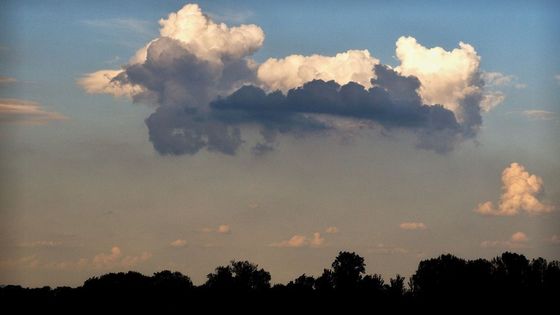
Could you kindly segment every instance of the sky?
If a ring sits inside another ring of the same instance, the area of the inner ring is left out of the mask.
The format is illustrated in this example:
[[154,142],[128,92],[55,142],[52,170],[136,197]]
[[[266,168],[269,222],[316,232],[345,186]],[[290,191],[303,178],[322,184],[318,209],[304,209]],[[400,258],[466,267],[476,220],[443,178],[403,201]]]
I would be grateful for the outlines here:
[[507,250],[557,261],[560,257],[560,141],[560,56],[560,7],[556,1],[463,1],[401,1],[285,1],[274,3],[258,1],[95,1],[52,1],[2,1],[0,14],[0,284],[78,286],[89,277],[110,272],[136,270],[147,274],[166,269],[181,271],[200,285],[214,268],[235,259],[250,260],[272,273],[272,283],[285,283],[302,274],[319,275],[342,249],[356,252],[365,258],[367,271],[389,277],[399,274],[410,277],[421,260],[449,252],[465,258],[492,258]]

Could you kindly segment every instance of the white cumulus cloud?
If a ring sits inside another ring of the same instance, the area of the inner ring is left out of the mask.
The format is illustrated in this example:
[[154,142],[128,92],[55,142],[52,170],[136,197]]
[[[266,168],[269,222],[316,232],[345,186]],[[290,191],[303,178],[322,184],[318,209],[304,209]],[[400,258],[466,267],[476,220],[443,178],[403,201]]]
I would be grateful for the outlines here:
[[472,45],[460,42],[459,47],[451,51],[447,51],[441,47],[428,48],[418,43],[414,37],[401,37],[397,40],[396,56],[401,64],[395,69],[402,74],[417,77],[421,83],[419,92],[425,104],[440,104],[454,112],[459,121],[463,120],[464,113],[462,103],[467,97],[481,93],[479,73],[480,58]]
[[475,211],[483,215],[506,216],[511,216],[516,215],[522,211],[534,215],[551,212],[555,207],[539,200],[544,191],[544,184],[542,178],[536,175],[528,173],[520,163],[513,163],[502,172],[502,193],[498,207],[494,206],[493,202],[489,201],[479,204]]
[[267,60],[259,66],[257,73],[259,80],[270,90],[279,90],[286,92],[290,89],[301,86],[305,83],[314,80],[321,80],[328,81],[333,80],[339,84],[343,85],[351,81],[358,83],[367,88],[371,87],[371,80],[374,76],[373,66],[379,64],[379,60],[371,56],[368,50],[349,50],[332,56],[325,56],[316,54],[311,56],[295,55],[291,55],[284,58],[271,58]]

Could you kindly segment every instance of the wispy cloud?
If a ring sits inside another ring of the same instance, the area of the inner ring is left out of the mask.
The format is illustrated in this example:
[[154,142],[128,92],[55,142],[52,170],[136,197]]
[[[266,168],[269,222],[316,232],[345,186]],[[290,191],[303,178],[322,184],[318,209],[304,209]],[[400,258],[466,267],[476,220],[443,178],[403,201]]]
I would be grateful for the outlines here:
[[331,234],[335,234],[339,232],[339,229],[335,226],[330,226],[325,229],[325,233]]
[[243,23],[253,16],[254,16],[254,12],[247,10],[223,10],[220,12],[207,12],[206,14],[213,20],[220,22],[225,22],[235,24]]
[[553,120],[557,118],[557,117],[556,113],[548,111],[542,110],[526,110],[522,112],[522,114],[530,119],[535,120]]
[[303,248],[305,247],[316,248],[324,246],[325,240],[319,232],[315,232],[312,237],[308,237],[303,235],[293,235],[290,239],[270,244],[269,246],[273,247],[284,248]]
[[49,121],[68,119],[64,115],[54,112],[45,111],[40,104],[36,102],[17,99],[0,99],[0,123],[18,123],[41,124],[48,122]]
[[420,222],[404,222],[400,224],[399,227],[404,230],[423,230],[427,229],[427,227],[424,223]]
[[484,248],[495,248],[493,247],[513,249],[520,248],[526,248],[528,243],[529,239],[525,233],[521,232],[516,232],[511,236],[509,240],[488,240],[481,242],[480,246]]
[[58,261],[47,261],[35,255],[31,255],[15,259],[9,259],[0,261],[0,267],[11,269],[20,269],[71,270],[99,269],[104,270],[129,269],[149,260],[153,255],[149,252],[145,251],[137,255],[123,255],[121,248],[117,246],[113,246],[109,253],[99,253],[90,258],[80,258],[76,260]]
[[133,33],[137,33],[143,35],[152,36],[156,35],[156,29],[151,27],[155,24],[151,22],[133,18],[113,18],[109,19],[91,19],[80,21],[85,25],[89,27],[108,30],[113,31],[123,31]]
[[185,247],[187,245],[187,241],[182,239],[177,239],[169,244],[170,246],[178,248],[183,247]]
[[229,234],[231,233],[231,229],[230,225],[226,224],[221,224],[223,225],[219,225],[217,228],[207,227],[203,228],[202,231],[202,232],[207,233],[214,233],[225,234]]
[[0,76],[0,85],[1,85],[9,84],[14,83],[18,81],[14,78],[5,76]]
[[559,85],[560,83],[560,74],[558,74],[554,76],[554,78]]

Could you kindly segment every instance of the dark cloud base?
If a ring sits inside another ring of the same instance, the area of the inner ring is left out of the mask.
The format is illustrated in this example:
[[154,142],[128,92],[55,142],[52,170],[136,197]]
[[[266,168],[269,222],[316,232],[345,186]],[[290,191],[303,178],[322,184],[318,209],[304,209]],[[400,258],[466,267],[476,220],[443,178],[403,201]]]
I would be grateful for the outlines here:
[[[313,80],[284,94],[278,91],[267,93],[258,86],[255,74],[247,59],[221,60],[220,67],[196,57],[175,40],[163,37],[153,42],[148,48],[146,62],[127,66],[121,75],[115,78],[116,82],[142,86],[146,91],[135,96],[135,102],[151,103],[156,105],[156,111],[146,119],[150,139],[156,151],[163,155],[195,154],[202,149],[234,156],[243,142],[242,127],[257,126],[263,139],[252,147],[253,154],[260,155],[275,150],[277,134],[303,135],[325,131],[337,132],[336,126],[319,117],[340,118],[370,122],[388,129],[405,129],[418,136],[418,147],[442,153],[452,150],[458,141],[474,137],[481,123],[479,103],[480,99],[464,99],[465,119],[460,124],[453,113],[440,105],[424,105],[418,93],[420,81],[414,76],[403,76],[383,65],[375,66],[376,79],[372,80],[372,88],[368,89],[353,81],[341,86],[333,81]],[[236,86],[242,86],[233,93],[227,93]]]

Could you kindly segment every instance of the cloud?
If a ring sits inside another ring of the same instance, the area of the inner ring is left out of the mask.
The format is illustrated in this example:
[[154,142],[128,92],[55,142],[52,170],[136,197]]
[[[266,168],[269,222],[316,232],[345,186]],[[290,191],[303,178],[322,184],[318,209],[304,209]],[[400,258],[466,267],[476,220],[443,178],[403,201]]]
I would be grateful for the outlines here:
[[227,225],[223,224],[225,225],[220,225],[217,230],[218,233],[223,234],[227,234],[231,233],[231,229],[229,225]]
[[357,83],[367,88],[371,87],[371,79],[374,78],[374,66],[380,63],[379,60],[371,56],[368,50],[349,50],[345,52],[337,54],[333,57],[318,55],[305,56],[301,55],[291,55],[281,59],[271,58],[267,60],[259,66],[257,74],[258,78],[265,86],[270,91],[280,90],[286,92],[291,89],[299,87],[306,83],[314,80],[333,81],[341,85],[351,82]]
[[423,83],[418,92],[425,104],[440,104],[452,111],[460,122],[480,119],[478,110],[475,110],[471,107],[478,107],[482,94],[483,81],[480,72],[480,58],[472,45],[460,42],[458,47],[449,52],[440,47],[427,48],[418,43],[414,37],[401,37],[397,40],[396,56],[401,63],[395,70],[404,75],[417,77]]
[[16,99],[0,99],[0,123],[18,123],[39,124],[43,124],[52,121],[64,120],[68,118],[63,115],[55,112],[45,111],[40,104],[36,102]]
[[271,244],[269,245],[273,247],[286,248],[300,248],[307,247],[316,248],[321,247],[325,244],[325,240],[319,232],[315,232],[312,237],[308,237],[303,235],[293,235],[290,239]]
[[14,78],[5,76],[0,76],[0,86],[3,85],[11,84],[16,82],[18,81]]
[[560,74],[556,75],[555,74],[554,78],[559,85],[560,83]]
[[526,234],[522,232],[515,232],[511,237],[511,241],[514,242],[527,242],[528,240],[528,238]]
[[[499,91],[485,91],[480,67],[480,58],[472,46],[461,42],[457,48],[449,52],[440,47],[428,48],[421,45],[413,37],[400,37],[396,44],[396,55],[401,64],[394,68],[383,65],[366,50],[350,50],[332,56],[312,55],[291,55],[284,58],[271,58],[259,65],[251,57],[264,43],[264,33],[260,27],[251,24],[232,27],[212,21],[196,4],[189,4],[160,21],[160,36],[142,46],[122,69],[99,70],[85,75],[77,81],[87,93],[102,93],[131,98],[135,102],[154,105],[155,110],[145,121],[153,147],[161,155],[195,154],[204,149],[233,156],[246,141],[242,135],[244,130],[255,129],[260,131],[262,139],[251,146],[254,155],[263,155],[275,150],[278,134],[296,136],[311,134],[325,135],[381,126],[387,132],[396,129],[413,133],[418,137],[417,147],[441,153],[450,152],[458,143],[475,137],[482,123],[481,108],[488,109],[505,98]],[[493,73],[486,75],[495,82],[507,81],[506,77]]]
[[523,248],[528,247],[526,243],[530,240],[525,233],[521,232],[516,232],[511,236],[509,240],[505,241],[485,241],[481,242],[480,246],[484,248],[488,248],[497,247],[514,249],[519,248]]
[[[390,129],[398,128],[414,132],[418,135],[420,147],[443,153],[451,150],[459,140],[472,136],[456,120],[454,114],[441,106],[428,106],[422,103],[416,91],[421,83],[414,77],[405,77],[382,65],[376,65],[377,78],[371,82],[376,86],[367,90],[359,84],[352,82],[342,86],[333,81],[328,82],[317,80],[305,83],[302,87],[290,90],[286,95],[279,92],[267,93],[261,89],[253,86],[245,86],[227,97],[211,102],[212,118],[231,125],[258,124],[265,133],[271,135],[278,133],[286,134],[293,133],[298,134],[315,133],[329,130],[336,131],[336,125],[331,125],[321,117],[331,117],[352,119],[369,122]],[[272,143],[263,137],[263,143],[271,145]],[[270,140],[275,138],[269,135]]]
[[229,234],[231,233],[231,229],[230,225],[225,224],[221,224],[223,225],[219,225],[217,228],[214,228],[206,227],[202,229],[202,232],[207,233],[214,233],[225,234]]
[[83,75],[77,82],[88,94],[109,94],[118,97],[127,97],[131,98],[135,95],[143,93],[143,88],[140,86],[114,80],[117,76],[122,74],[123,70],[101,70]]
[[526,84],[520,83],[517,77],[512,75],[506,75],[502,73],[498,72],[481,72],[481,78],[484,83],[485,90],[482,95],[482,100],[480,104],[481,109],[485,112],[489,111],[504,101],[506,97],[502,91],[497,90],[498,88],[507,87],[513,87],[517,89],[522,89],[527,87]]
[[330,226],[325,229],[325,233],[330,234],[335,234],[339,232],[339,229],[335,226]]
[[550,243],[556,245],[560,244],[560,235],[555,234],[553,235],[549,238],[546,240]]
[[185,247],[187,245],[187,241],[182,239],[178,239],[170,243],[170,246],[179,248],[180,247]]
[[112,18],[108,19],[93,19],[83,20],[82,23],[87,26],[96,28],[105,29],[112,32],[119,30],[134,33],[138,33],[144,35],[152,35],[153,31],[151,28],[151,23],[148,21],[131,18]]
[[121,249],[117,246],[112,246],[110,253],[102,253],[95,255],[91,261],[92,267],[96,269],[102,269],[125,268],[130,268],[135,266],[140,263],[150,259],[152,255],[148,252],[144,252],[137,256],[125,256],[123,257]]
[[556,113],[548,111],[542,110],[526,110],[522,112],[522,114],[530,119],[535,120],[553,120],[557,117]]
[[474,211],[483,215],[502,216],[510,216],[517,215],[521,210],[531,215],[536,215],[546,213],[553,211],[554,206],[542,202],[538,199],[544,194],[544,184],[542,178],[536,175],[532,175],[525,170],[524,166],[517,163],[513,163],[502,172],[502,193],[498,207],[496,208],[491,201],[481,203]]
[[177,12],[169,14],[168,18],[159,20],[161,27],[160,33],[161,37],[168,37],[174,39],[179,40],[184,47],[200,59],[220,63],[227,59],[238,59],[252,54],[262,46],[264,41],[264,33],[261,28],[253,24],[229,27],[223,23],[218,24],[213,22],[207,15],[203,14],[199,6],[195,4],[187,4]]
[[100,253],[91,258],[80,258],[76,260],[60,261],[46,261],[34,255],[23,257],[18,259],[6,260],[0,261],[0,266],[4,267],[13,268],[57,270],[69,270],[100,269],[106,270],[123,269],[130,269],[148,260],[152,257],[151,253],[145,251],[138,255],[128,255],[124,256],[122,250],[117,246],[113,246],[109,253]]
[[400,224],[399,227],[404,230],[423,230],[427,229],[427,227],[424,223],[420,222],[404,222]]

